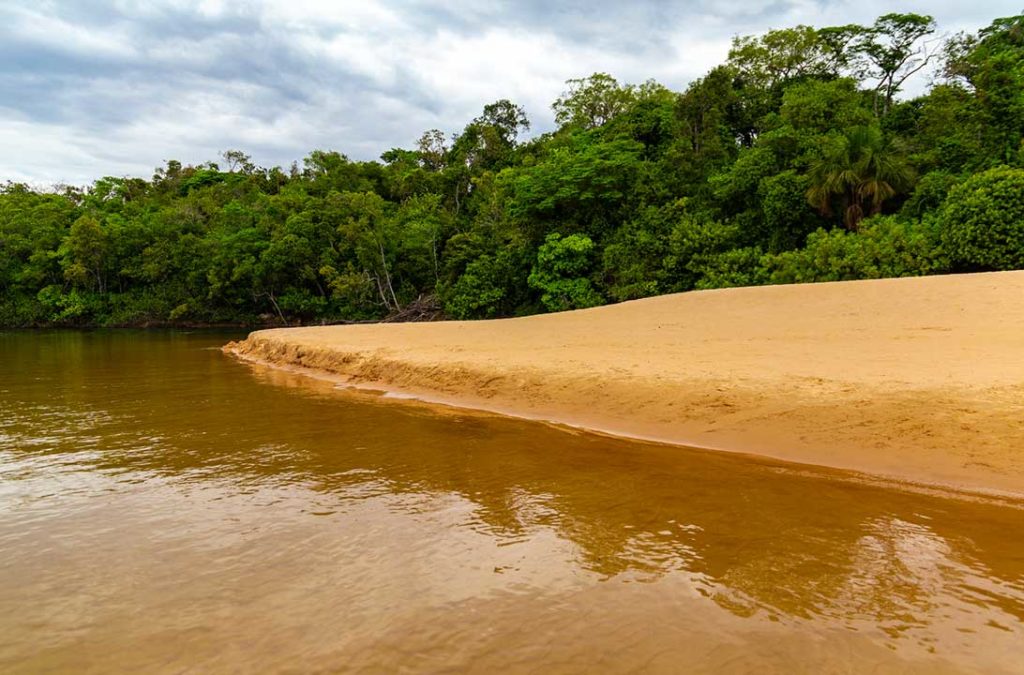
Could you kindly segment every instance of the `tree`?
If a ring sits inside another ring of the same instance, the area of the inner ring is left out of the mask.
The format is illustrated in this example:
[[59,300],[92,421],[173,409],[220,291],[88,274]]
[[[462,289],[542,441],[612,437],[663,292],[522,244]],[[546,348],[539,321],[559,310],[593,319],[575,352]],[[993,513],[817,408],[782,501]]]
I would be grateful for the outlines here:
[[109,240],[107,234],[99,222],[92,216],[82,216],[74,222],[67,238],[61,248],[63,256],[62,264],[67,280],[80,287],[89,288],[101,293],[105,291],[106,284],[105,265],[107,253],[109,249]]
[[[871,124],[873,120],[871,111],[864,94],[858,89],[855,81],[846,77],[827,81],[810,80],[793,84],[786,88],[779,111],[779,119],[801,133],[819,135],[842,129]],[[812,142],[817,145],[816,137]]]
[[520,134],[529,129],[529,122],[524,109],[505,99],[484,106],[483,113],[468,124],[460,135],[454,136],[448,158],[449,169],[444,172],[445,190],[452,198],[456,214],[460,213],[471,192],[474,178],[487,171],[497,171],[511,162]]
[[493,129],[501,143],[507,147],[515,146],[520,135],[530,129],[530,123],[523,107],[515,104],[507,99],[502,99],[485,106],[481,115],[471,122],[479,127]]
[[935,20],[930,16],[911,13],[891,13],[879,17],[870,29],[863,34],[856,43],[857,49],[866,59],[865,75],[877,80],[875,106],[876,114],[883,116],[888,114],[895,96],[910,77],[923,69],[939,53],[938,44],[925,39],[936,31]]
[[[497,250],[476,255],[468,254],[468,260],[452,283],[442,283],[438,288],[446,313],[457,319],[493,318],[514,313],[527,302],[525,280],[529,273],[533,250],[520,240],[513,240],[500,243]],[[449,241],[449,248],[456,248],[464,235],[457,235]],[[454,252],[446,250],[446,255],[451,259]]]
[[706,161],[722,161],[735,154],[735,142],[736,130],[732,128],[733,124],[732,114],[737,102],[736,94],[733,88],[731,71],[720,67],[713,70],[706,76],[691,83],[677,101],[677,115],[683,126],[681,130],[682,140],[701,165]]
[[770,252],[777,252],[797,248],[803,245],[808,234],[816,229],[820,221],[809,207],[806,196],[808,187],[808,178],[789,170],[761,180],[758,187],[758,195],[764,215],[764,235],[759,243]]
[[244,174],[252,174],[255,170],[255,165],[253,164],[249,155],[239,150],[227,150],[222,153],[222,157],[226,163],[228,172],[232,173],[237,170]]
[[827,27],[818,30],[819,50],[823,70],[829,74],[856,78],[863,56],[857,52],[857,44],[870,29],[856,24],[849,24],[840,26]]
[[631,85],[620,85],[616,79],[609,74],[598,72],[586,78],[571,79],[566,81],[568,88],[552,105],[555,115],[555,121],[561,127],[571,126],[583,129],[592,129],[602,126],[626,110],[637,98],[636,88]]
[[548,236],[537,252],[537,260],[528,279],[530,286],[542,292],[541,301],[546,309],[553,312],[584,308],[603,304],[603,299],[593,288],[587,275],[590,269],[594,244],[590,238],[576,233],[563,238],[560,234],[554,233]]
[[791,28],[772,30],[760,36],[734,37],[727,62],[736,69],[747,85],[768,90],[788,80],[810,76],[821,77],[838,74],[835,68],[840,57],[834,53],[837,42],[824,43],[819,32],[810,26],[802,25]]
[[666,290],[666,279],[663,271],[665,258],[669,253],[670,236],[677,223],[686,216],[687,200],[681,199],[659,207],[649,206],[641,210],[629,221],[615,231],[604,248],[602,259],[602,275],[603,285],[609,296],[618,301],[630,300],[654,295]]
[[439,171],[445,168],[447,155],[449,151],[445,134],[441,130],[432,129],[423,133],[417,143],[417,148],[419,155],[419,159],[423,167],[431,171]]
[[697,287],[710,269],[715,267],[716,258],[733,250],[741,249],[739,228],[710,219],[703,214],[694,214],[684,213],[674,225],[668,239],[668,251],[662,261],[667,291],[686,291]]
[[996,19],[987,27],[982,29],[975,35],[959,34],[948,40],[945,46],[945,56],[944,70],[946,77],[955,81],[961,81],[973,88],[978,87],[990,60],[1006,52],[1020,52],[1024,45],[1024,14]]
[[347,217],[339,227],[339,232],[351,247],[359,264],[367,275],[373,279],[383,306],[390,312],[401,311],[401,305],[395,288],[396,284],[392,274],[400,241],[394,220],[388,212],[388,204],[377,194],[372,192],[354,193],[350,192],[341,194],[342,207],[347,213]]
[[996,19],[991,25],[983,29],[975,36],[960,35],[947,42],[945,73],[950,80],[966,88],[973,96],[972,106],[977,128],[975,136],[984,147],[983,156],[991,164],[1018,163],[1024,159],[1024,15]]
[[791,84],[817,80],[829,80],[856,72],[857,53],[854,46],[859,38],[867,29],[854,25],[834,27],[817,30],[809,26],[800,26],[769,31],[762,36],[735,37],[729,53],[728,67],[735,73],[735,89],[741,114],[733,116],[743,120],[736,130],[744,145],[751,146],[764,127],[767,118],[778,109],[782,96]]
[[812,166],[809,173],[811,184],[807,191],[808,202],[827,217],[835,212],[837,203],[844,223],[849,230],[856,230],[863,217],[880,213],[885,202],[909,189],[913,181],[913,171],[903,158],[884,139],[880,130],[873,125],[853,128],[834,138],[821,159]]
[[986,151],[992,128],[988,123],[974,95],[959,85],[940,84],[934,87],[927,95],[912,103],[915,112],[911,132],[906,134],[910,147],[914,150],[912,160],[924,172],[935,169],[953,172],[970,171],[989,166],[992,161],[998,161],[1000,154]]
[[594,236],[616,223],[621,211],[627,205],[639,166],[640,144],[632,140],[619,139],[603,143],[589,137],[574,137],[567,146],[554,148],[544,162],[499,174],[499,181],[508,191],[507,209],[510,215],[524,226],[531,238],[537,234],[532,226],[548,221],[561,221]]

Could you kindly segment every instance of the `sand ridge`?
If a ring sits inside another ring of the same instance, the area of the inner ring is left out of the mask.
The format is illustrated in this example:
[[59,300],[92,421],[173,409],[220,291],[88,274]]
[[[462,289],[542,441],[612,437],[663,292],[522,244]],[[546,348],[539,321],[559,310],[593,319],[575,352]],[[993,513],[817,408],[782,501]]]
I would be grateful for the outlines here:
[[350,383],[397,391],[439,402],[560,422],[616,434],[708,448],[752,453],[789,461],[854,470],[894,479],[1024,496],[1024,272],[995,273],[714,290],[663,296],[581,311],[490,321],[335,326],[262,330],[224,349],[243,358],[328,372]]

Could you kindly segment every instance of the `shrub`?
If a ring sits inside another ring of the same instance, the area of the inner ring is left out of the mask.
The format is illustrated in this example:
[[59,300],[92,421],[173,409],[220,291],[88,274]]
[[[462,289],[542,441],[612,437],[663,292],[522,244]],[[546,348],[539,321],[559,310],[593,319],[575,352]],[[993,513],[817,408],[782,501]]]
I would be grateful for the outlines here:
[[541,302],[550,311],[562,311],[590,307],[603,304],[604,300],[592,286],[588,277],[594,245],[593,241],[585,235],[574,234],[563,238],[558,234],[550,234],[538,250],[536,263],[528,279],[529,286],[542,291]]
[[673,229],[669,237],[669,250],[662,262],[671,291],[686,291],[696,288],[714,258],[737,248],[741,236],[739,227],[724,224],[698,216],[686,216],[679,221]]
[[930,212],[939,209],[944,203],[950,191],[958,182],[957,176],[944,171],[933,171],[922,176],[912,193],[901,209],[900,214],[906,218],[920,219]]
[[943,256],[936,242],[937,236],[933,225],[902,221],[893,216],[879,216],[862,222],[860,231],[852,232],[836,229],[831,231],[819,230],[809,235],[806,248],[766,257],[766,271],[772,283],[795,283],[916,276],[942,272],[948,270],[948,262]]
[[1007,270],[1024,268],[1024,169],[997,167],[975,175],[950,191],[940,216],[942,243],[956,269],[965,271],[986,270]]
[[763,266],[763,254],[760,248],[754,247],[746,247],[727,251],[710,257],[706,259],[700,269],[703,275],[696,285],[696,289],[708,289],[760,285],[765,283],[767,279],[767,274]]

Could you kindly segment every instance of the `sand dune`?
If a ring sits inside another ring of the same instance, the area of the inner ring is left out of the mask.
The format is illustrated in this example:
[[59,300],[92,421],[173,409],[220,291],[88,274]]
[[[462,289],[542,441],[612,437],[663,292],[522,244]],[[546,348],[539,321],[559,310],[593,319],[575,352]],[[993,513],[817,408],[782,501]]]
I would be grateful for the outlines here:
[[408,393],[434,401],[566,423],[612,433],[859,471],[888,478],[1024,496],[1024,272],[1001,273],[717,290],[664,296],[582,311],[495,321],[370,325],[263,330],[225,349],[244,358],[329,372],[350,383]]

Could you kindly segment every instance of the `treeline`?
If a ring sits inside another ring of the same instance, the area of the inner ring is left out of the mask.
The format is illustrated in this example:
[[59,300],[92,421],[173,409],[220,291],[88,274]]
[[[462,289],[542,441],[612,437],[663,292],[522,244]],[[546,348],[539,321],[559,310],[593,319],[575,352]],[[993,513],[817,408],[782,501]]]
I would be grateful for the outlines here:
[[[0,326],[357,321],[432,310],[454,318],[496,317],[577,308],[690,289],[1024,268],[1024,16],[999,19],[976,34],[939,38],[931,17],[890,13],[869,26],[798,27],[735,39],[728,60],[678,94],[652,81],[633,86],[601,73],[571,82],[553,106],[559,129],[524,141],[529,124],[523,109],[504,99],[488,106],[457,135],[428,130],[413,149],[391,149],[377,162],[355,162],[336,152],[316,151],[289,169],[256,167],[242,151],[226,151],[221,162],[188,167],[171,160],[151,178],[103,178],[86,189],[33,190],[11,182],[0,190]],[[912,76],[934,69],[940,75],[923,96],[904,101],[897,96]]]

